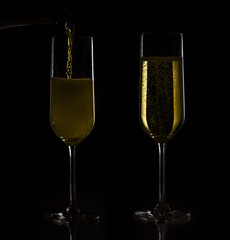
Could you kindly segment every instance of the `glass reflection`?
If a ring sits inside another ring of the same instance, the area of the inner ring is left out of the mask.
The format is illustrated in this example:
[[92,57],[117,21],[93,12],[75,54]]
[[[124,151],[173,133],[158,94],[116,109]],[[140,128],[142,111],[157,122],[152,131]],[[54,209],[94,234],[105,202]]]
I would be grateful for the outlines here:
[[[188,224],[179,222],[181,223],[170,222],[163,220],[156,220],[158,221],[149,218],[149,217],[140,216],[136,217],[135,215],[136,230],[135,228],[136,234],[136,238],[134,239],[139,240],[139,239],[144,240],[166,240],[175,239],[175,237],[174,233],[182,230],[183,226]],[[174,231],[168,231],[170,226],[170,230],[172,230],[171,226],[175,226],[175,228],[173,228]]]
[[73,223],[62,225],[64,224],[56,225],[58,224],[49,223],[49,222],[44,225],[43,226],[43,230],[42,228],[43,235],[41,239],[45,239],[66,240],[95,240],[95,236],[97,236],[100,231],[98,228],[98,222],[96,223],[82,224],[77,224]]

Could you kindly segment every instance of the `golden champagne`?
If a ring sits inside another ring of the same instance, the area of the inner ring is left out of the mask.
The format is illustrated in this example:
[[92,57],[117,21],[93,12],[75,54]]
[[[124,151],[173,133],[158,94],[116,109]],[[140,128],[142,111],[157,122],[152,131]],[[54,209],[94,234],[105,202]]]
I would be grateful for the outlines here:
[[78,145],[83,139],[87,137],[93,128],[95,120],[94,99],[94,87],[92,79],[83,78],[79,79],[57,78],[52,78],[51,81],[51,125],[54,131],[57,135],[60,138],[68,145]]
[[70,27],[68,27],[67,25],[66,30],[68,41],[68,55],[66,69],[67,70],[66,73],[68,79],[70,79],[72,76],[72,54],[73,38],[73,33]]
[[182,126],[184,121],[184,106],[183,83],[183,61],[181,57],[143,57],[141,60],[142,69],[141,82],[141,109],[140,111],[142,124],[146,132],[158,142],[166,142],[174,136]]

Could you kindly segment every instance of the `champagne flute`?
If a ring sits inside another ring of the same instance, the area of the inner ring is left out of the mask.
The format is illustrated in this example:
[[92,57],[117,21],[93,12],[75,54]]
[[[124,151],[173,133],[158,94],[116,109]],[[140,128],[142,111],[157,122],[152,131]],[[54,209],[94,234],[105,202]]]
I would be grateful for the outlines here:
[[182,223],[190,220],[190,214],[181,211],[171,210],[166,200],[165,186],[166,172],[165,174],[166,154],[166,149],[168,141],[176,135],[183,125],[185,116],[184,84],[183,61],[183,35],[180,33],[141,33],[141,65],[140,88],[140,118],[142,126],[148,135],[155,140],[158,145],[159,155],[159,199],[153,211],[136,211],[134,216],[143,221],[155,222],[162,221],[169,223]]
[[71,28],[67,28],[67,36],[53,37],[52,42],[51,76],[50,107],[50,120],[51,126],[56,135],[67,145],[69,152],[69,185],[70,201],[69,206],[64,212],[48,214],[48,219],[54,223],[66,225],[72,223],[97,222],[100,217],[81,212],[78,206],[76,188],[76,153],[79,143],[88,136],[94,127],[95,119],[94,92],[93,37],[74,37]]

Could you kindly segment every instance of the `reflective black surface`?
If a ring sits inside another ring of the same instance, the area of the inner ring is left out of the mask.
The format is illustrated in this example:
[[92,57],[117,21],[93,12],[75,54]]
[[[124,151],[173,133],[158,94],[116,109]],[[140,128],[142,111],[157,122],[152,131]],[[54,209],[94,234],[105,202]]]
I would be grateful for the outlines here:
[[[53,26],[32,26],[24,28],[15,28],[0,30],[0,67],[1,139],[1,206],[2,236],[12,239],[66,240],[71,239],[117,240],[126,239],[134,240],[157,239],[221,239],[228,230],[225,226],[228,221],[229,212],[228,205],[229,159],[228,154],[229,97],[228,81],[229,71],[229,21],[225,21],[226,14],[222,10],[216,15],[209,11],[195,7],[180,10],[169,7],[165,15],[162,7],[137,6],[135,11],[114,3],[113,7],[100,7],[95,10],[94,6],[74,8],[77,24],[76,33],[83,35],[90,35],[94,37],[95,57],[95,76],[96,120],[95,128],[87,139],[80,144],[79,148],[77,168],[77,183],[79,204],[82,211],[95,213],[100,216],[100,223],[93,225],[81,225],[72,229],[64,226],[55,226],[46,221],[45,216],[49,213],[63,211],[68,205],[68,152],[66,147],[54,134],[49,124],[49,84],[50,78],[51,36],[61,30]],[[191,213],[191,220],[188,224],[161,226],[137,222],[133,216],[134,212],[152,210],[156,203],[158,191],[158,162],[157,145],[142,130],[139,121],[139,62],[140,32],[167,31],[182,32],[184,36],[184,47],[186,116],[185,125],[174,139],[168,143],[167,166],[167,187],[166,191],[168,202],[172,209],[180,209]],[[8,2],[6,7],[1,5],[1,24],[6,21],[42,15],[60,16],[64,6],[45,3],[25,6],[21,3],[15,5]]]
[[161,240],[166,239],[193,239],[199,237],[193,233],[191,227],[187,225],[185,226],[169,226],[150,224],[146,224],[138,222],[133,222],[132,227],[130,232],[127,231],[128,228],[124,228],[118,224],[118,227],[122,227],[119,232],[111,231],[108,233],[104,228],[104,224],[92,225],[84,225],[76,227],[69,228],[53,226],[47,226],[43,227],[43,234],[40,239],[85,239],[83,240],[90,239],[136,239],[134,240],[142,239],[146,240],[149,239],[154,240],[152,239],[157,239]]
[[[144,221],[136,220],[133,214],[135,209],[132,204],[127,202],[127,194],[122,196],[126,198],[123,203],[118,201],[116,206],[114,205],[112,200],[102,194],[104,193],[98,194],[86,193],[80,196],[83,202],[88,202],[87,207],[100,215],[100,222],[96,224],[86,224],[67,226],[59,226],[51,224],[45,221],[45,220],[41,211],[39,218],[37,235],[38,239],[82,239],[86,240],[91,239],[131,239],[136,240],[140,239],[144,240],[151,239],[189,239],[206,239],[212,237],[217,237],[222,236],[223,232],[222,226],[223,222],[215,220],[217,216],[214,211],[211,214],[212,206],[207,210],[201,208],[199,213],[195,209],[191,210],[192,217],[190,222],[183,224],[167,224],[163,222],[153,223],[147,223]],[[109,204],[113,205],[112,209]],[[84,195],[87,199],[83,199]]]

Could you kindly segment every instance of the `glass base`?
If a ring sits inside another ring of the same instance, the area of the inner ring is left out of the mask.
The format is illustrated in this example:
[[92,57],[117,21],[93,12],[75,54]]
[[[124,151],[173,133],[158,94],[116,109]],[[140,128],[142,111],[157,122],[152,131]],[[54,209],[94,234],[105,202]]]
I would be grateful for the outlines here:
[[66,211],[57,213],[48,214],[47,216],[47,220],[51,223],[55,224],[56,225],[62,225],[69,226],[73,224],[95,224],[99,223],[99,216],[95,216],[95,215],[87,213],[83,213],[78,210],[72,211],[71,212],[69,208],[67,208]]
[[190,213],[186,213],[182,211],[172,210],[174,211],[168,210],[170,211],[161,212],[161,214],[154,212],[152,214],[152,212],[148,210],[149,211],[136,211],[134,215],[136,219],[144,223],[154,223],[159,224],[157,223],[172,224],[179,224],[186,223],[190,221]]

